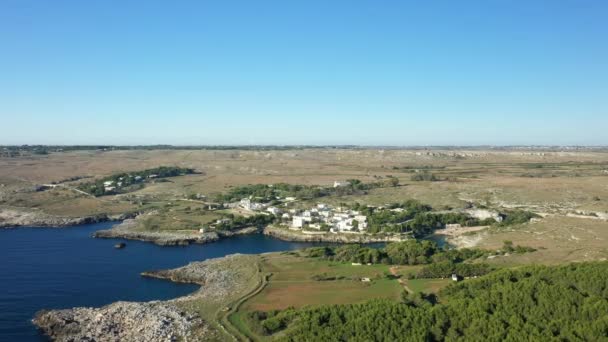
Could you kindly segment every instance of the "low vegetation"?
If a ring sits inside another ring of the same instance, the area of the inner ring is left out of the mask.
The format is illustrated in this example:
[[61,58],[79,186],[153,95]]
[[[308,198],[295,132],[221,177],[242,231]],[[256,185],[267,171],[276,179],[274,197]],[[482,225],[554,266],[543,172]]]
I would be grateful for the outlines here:
[[525,223],[529,222],[533,218],[539,217],[540,216],[529,211],[523,210],[512,210],[514,211],[509,211],[504,214],[504,219],[497,225],[502,226],[506,226]]
[[448,224],[459,224],[462,226],[472,226],[491,225],[497,222],[493,219],[480,220],[470,216],[465,213],[451,212],[442,213],[432,212],[432,207],[415,200],[409,200],[399,203],[394,203],[382,208],[368,206],[357,203],[351,208],[368,217],[368,226],[367,231],[371,233],[385,232],[400,233],[412,233],[414,237],[423,237],[433,233],[435,229],[443,228]]
[[411,176],[411,180],[414,181],[431,181],[431,182],[441,180],[436,175],[427,171],[422,171],[424,172],[419,172]]
[[231,230],[248,227],[263,227],[275,221],[275,216],[271,215],[259,214],[247,217],[230,214],[226,214],[218,223],[214,225],[215,229],[220,231]]

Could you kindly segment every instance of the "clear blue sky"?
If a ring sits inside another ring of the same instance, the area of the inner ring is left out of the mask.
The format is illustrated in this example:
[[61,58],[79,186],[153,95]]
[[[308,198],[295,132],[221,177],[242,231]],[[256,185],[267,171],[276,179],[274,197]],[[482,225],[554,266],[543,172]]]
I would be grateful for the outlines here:
[[363,145],[504,144],[608,144],[608,1],[565,0],[529,1],[364,1],[348,0],[264,1],[87,1],[1,0],[0,5],[0,144],[358,144]]

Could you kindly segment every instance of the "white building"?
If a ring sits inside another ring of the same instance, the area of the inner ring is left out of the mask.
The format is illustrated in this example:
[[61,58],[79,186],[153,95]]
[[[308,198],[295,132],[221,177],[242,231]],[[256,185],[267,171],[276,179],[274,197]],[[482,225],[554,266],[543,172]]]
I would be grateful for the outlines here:
[[114,184],[114,181],[106,181],[103,183],[104,187],[112,186],[110,185]]
[[245,199],[241,199],[240,204],[241,207],[248,210],[251,210],[251,200],[248,198],[243,198]]
[[250,210],[261,210],[265,209],[268,205],[263,203],[252,202],[250,208]]
[[309,224],[308,227],[309,228],[320,230],[321,229],[321,225],[317,223],[313,224]]
[[270,207],[266,209],[268,210],[267,211],[274,215],[278,215],[281,214],[282,211],[279,208],[275,207]]
[[338,212],[333,214],[333,218],[336,220],[344,220],[349,218],[351,216],[347,213]]
[[354,218],[358,223],[358,229],[361,231],[366,229],[367,227],[367,217],[364,215],[355,215]]
[[465,211],[468,215],[477,219],[482,220],[489,219],[493,219],[497,222],[502,222],[503,218],[498,212],[485,209],[470,209]]
[[303,218],[304,217],[306,217],[310,218],[314,216],[317,216],[318,213],[315,211],[307,210],[302,213]]
[[342,220],[338,221],[336,225],[337,229],[340,231],[352,231],[354,227],[353,226],[353,219],[349,219],[351,218],[344,220]]
[[304,217],[300,216],[293,216],[292,221],[292,228],[302,228],[304,225],[306,221],[305,221]]
[[330,211],[323,211],[319,212],[320,215],[326,219],[328,219],[332,216],[332,212]]
[[339,187],[345,187],[350,185],[350,183],[346,181],[335,181],[333,186],[334,188]]

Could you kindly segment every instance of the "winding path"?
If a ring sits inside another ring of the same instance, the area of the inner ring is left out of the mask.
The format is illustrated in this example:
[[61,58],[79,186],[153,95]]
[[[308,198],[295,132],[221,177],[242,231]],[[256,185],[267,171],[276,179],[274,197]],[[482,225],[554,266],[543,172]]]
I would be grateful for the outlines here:
[[398,281],[409,294],[414,293],[414,291],[410,289],[407,285],[405,280],[400,277],[402,276],[397,273],[397,266],[393,266],[389,268],[390,273],[394,276],[397,277]]

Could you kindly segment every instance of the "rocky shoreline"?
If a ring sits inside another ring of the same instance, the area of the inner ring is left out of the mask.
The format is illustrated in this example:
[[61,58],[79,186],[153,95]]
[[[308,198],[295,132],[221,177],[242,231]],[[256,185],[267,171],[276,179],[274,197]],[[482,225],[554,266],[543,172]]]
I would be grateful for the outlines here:
[[216,241],[220,238],[215,232],[208,233],[180,232],[173,232],[161,231],[161,232],[137,230],[138,223],[136,219],[128,219],[110,229],[97,231],[92,235],[96,238],[118,238],[151,242],[160,245],[165,246],[188,245],[194,243],[206,243]]
[[248,227],[232,231],[222,231],[201,233],[193,230],[173,231],[147,231],[138,229],[139,221],[147,215],[153,215],[154,213],[141,214],[127,213],[116,215],[101,214],[92,216],[78,217],[60,217],[33,211],[21,211],[13,209],[0,208],[0,228],[10,228],[26,226],[39,227],[62,227],[110,221],[123,221],[110,229],[97,231],[92,235],[96,238],[113,238],[144,241],[163,246],[184,246],[192,244],[203,244],[217,241],[224,238],[240,235],[259,233],[285,241],[306,242],[353,243],[373,243],[399,241],[407,239],[399,236],[383,235],[379,236],[355,234],[307,234],[273,226],[263,228],[253,227]]
[[138,224],[136,219],[128,219],[110,229],[98,231],[94,233],[94,237],[99,238],[118,238],[136,240],[154,243],[163,246],[171,246],[209,243],[217,241],[223,238],[227,238],[238,235],[261,233],[284,241],[305,242],[351,243],[377,243],[403,241],[408,238],[398,236],[384,235],[375,236],[364,234],[307,234],[273,226],[269,226],[262,229],[255,227],[249,227],[233,231],[200,233],[193,231],[172,232],[168,231],[143,231],[137,229]]
[[126,213],[114,215],[102,214],[79,217],[66,217],[49,215],[41,212],[33,211],[24,211],[7,208],[0,208],[0,228],[33,227],[39,227],[43,228],[54,227],[62,227],[103,222],[112,221],[119,221],[135,217],[136,213]]
[[192,244],[201,244],[218,241],[223,238],[260,232],[257,227],[249,227],[233,231],[223,232],[215,232],[201,233],[194,231],[177,231],[173,232],[167,231],[143,231],[137,229],[138,225],[137,218],[125,220],[120,224],[106,230],[101,230],[94,233],[94,238],[118,238],[143,241],[152,243],[163,246],[184,246]]
[[117,302],[101,308],[78,308],[49,311],[42,311],[38,312],[32,322],[54,341],[165,341],[176,341],[180,338],[186,338],[192,335],[191,331],[196,327],[204,329],[204,322],[197,316],[182,310],[172,303],[158,302],[141,303],[127,302]]
[[394,242],[403,241],[408,239],[404,237],[387,235],[379,235],[375,236],[366,234],[335,234],[331,233],[321,234],[305,234],[298,231],[293,231],[288,229],[271,226],[269,226],[263,229],[263,234],[285,241],[306,242],[318,242],[341,243],[371,243]]
[[[242,291],[247,278],[242,275],[242,271],[232,266],[236,264],[245,265],[252,264],[247,268],[255,270],[254,265],[257,259],[253,256],[235,254],[226,257],[191,263],[183,267],[171,270],[144,272],[142,276],[166,279],[176,282],[192,283],[204,285],[193,294],[167,301],[137,302],[118,302],[99,308],[87,308],[83,307],[59,310],[43,310],[37,313],[32,321],[44,333],[55,341],[164,341],[205,340],[218,334],[205,318],[200,316],[197,311],[188,309],[192,303],[222,303],[233,295]],[[251,273],[244,276],[251,277]]]

